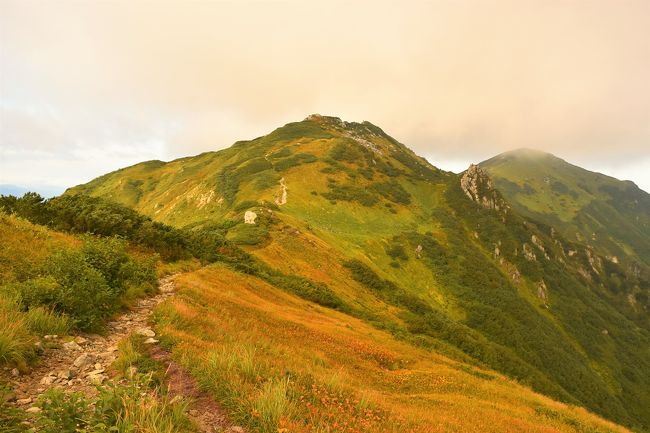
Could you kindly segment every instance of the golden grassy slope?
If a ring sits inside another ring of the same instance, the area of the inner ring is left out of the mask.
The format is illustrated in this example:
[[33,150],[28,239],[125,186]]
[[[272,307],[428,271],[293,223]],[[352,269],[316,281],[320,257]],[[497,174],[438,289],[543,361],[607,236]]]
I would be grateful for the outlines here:
[[80,241],[73,236],[50,230],[42,226],[36,225],[12,215],[7,215],[0,212],[0,241],[2,246],[0,250],[0,284],[9,282],[29,276],[40,266],[53,251],[80,246]]
[[160,332],[167,342],[175,342],[174,353],[208,389],[214,393],[237,421],[249,426],[253,431],[272,432],[405,432],[622,432],[627,430],[602,420],[582,409],[555,402],[493,372],[481,370],[405,344],[357,319],[315,305],[287,294],[253,277],[235,273],[222,266],[213,266],[177,277],[179,297],[157,310],[156,318]]

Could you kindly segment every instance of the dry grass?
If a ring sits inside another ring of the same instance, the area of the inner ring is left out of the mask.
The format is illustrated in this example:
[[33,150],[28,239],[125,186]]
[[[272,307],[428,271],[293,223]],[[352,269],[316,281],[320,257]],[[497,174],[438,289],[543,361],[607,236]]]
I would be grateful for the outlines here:
[[193,373],[204,386],[211,390],[236,421],[248,426],[253,431],[334,432],[622,432],[626,430],[600,419],[584,410],[555,402],[493,372],[483,371],[405,344],[357,319],[297,299],[254,278],[234,273],[223,267],[217,266],[177,277],[180,297],[158,311],[159,330],[176,344],[174,353]]

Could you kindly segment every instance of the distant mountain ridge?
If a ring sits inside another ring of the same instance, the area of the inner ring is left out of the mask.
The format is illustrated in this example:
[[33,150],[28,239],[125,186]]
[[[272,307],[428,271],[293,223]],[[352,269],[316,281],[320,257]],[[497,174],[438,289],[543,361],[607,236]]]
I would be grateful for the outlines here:
[[403,338],[428,348],[485,364],[553,397],[584,406],[611,419],[642,430],[650,429],[650,351],[650,335],[646,231],[649,214],[644,193],[628,184],[574,167],[552,156],[500,155],[458,175],[437,169],[370,122],[346,122],[334,117],[313,115],[300,122],[289,123],[260,138],[236,143],[229,148],[169,162],[148,161],[107,174],[70,190],[65,194],[87,194],[122,203],[158,220],[178,227],[210,229],[284,272],[308,277],[328,288],[343,302],[345,311],[388,329]]
[[498,155],[481,163],[494,181],[496,186],[519,213],[553,227],[569,239],[591,246],[612,260],[616,261],[628,259],[627,266],[634,267],[642,264],[646,267],[650,266],[650,195],[629,181],[620,181],[615,178],[583,169],[547,153],[526,149],[521,149]]
[[8,184],[0,184],[0,195],[6,195],[21,196],[28,192],[35,192],[46,198],[57,196],[65,191],[65,187],[49,186],[24,186]]

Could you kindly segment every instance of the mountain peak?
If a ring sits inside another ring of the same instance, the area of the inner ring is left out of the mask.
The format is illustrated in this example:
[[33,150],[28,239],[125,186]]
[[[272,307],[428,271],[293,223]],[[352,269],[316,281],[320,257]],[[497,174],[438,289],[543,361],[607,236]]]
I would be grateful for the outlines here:
[[481,165],[489,165],[493,163],[499,163],[509,161],[532,162],[555,161],[563,161],[562,159],[550,153],[538,149],[528,148],[521,148],[504,152],[493,157],[481,163]]
[[381,136],[385,138],[388,138],[392,141],[397,142],[380,128],[372,123],[365,120],[360,122],[352,121],[347,121],[335,116],[328,116],[315,113],[308,116],[303,120],[316,123],[325,128],[329,128],[340,131],[345,130],[350,133],[363,134],[374,136]]

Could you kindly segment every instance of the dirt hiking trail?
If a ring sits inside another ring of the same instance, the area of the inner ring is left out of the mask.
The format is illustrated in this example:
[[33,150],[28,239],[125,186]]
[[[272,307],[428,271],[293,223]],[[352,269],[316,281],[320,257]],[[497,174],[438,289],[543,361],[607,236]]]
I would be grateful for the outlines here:
[[223,411],[210,395],[200,389],[195,379],[186,371],[171,359],[171,355],[158,344],[155,332],[147,323],[149,316],[157,305],[174,295],[175,289],[172,275],[159,280],[159,293],[152,297],[140,299],[132,309],[106,324],[106,335],[88,334],[80,334],[71,339],[52,335],[43,337],[47,342],[59,343],[46,349],[36,365],[26,374],[20,374],[17,369],[0,371],[0,378],[11,385],[13,392],[8,396],[9,401],[24,409],[29,413],[35,413],[41,411],[35,404],[39,396],[51,388],[58,388],[68,392],[80,392],[91,399],[97,395],[96,386],[111,380],[110,365],[118,356],[118,342],[133,332],[144,336],[151,356],[165,365],[165,384],[171,397],[180,396],[189,399],[188,415],[195,423],[202,433],[214,432],[243,433],[244,429],[229,422]]

